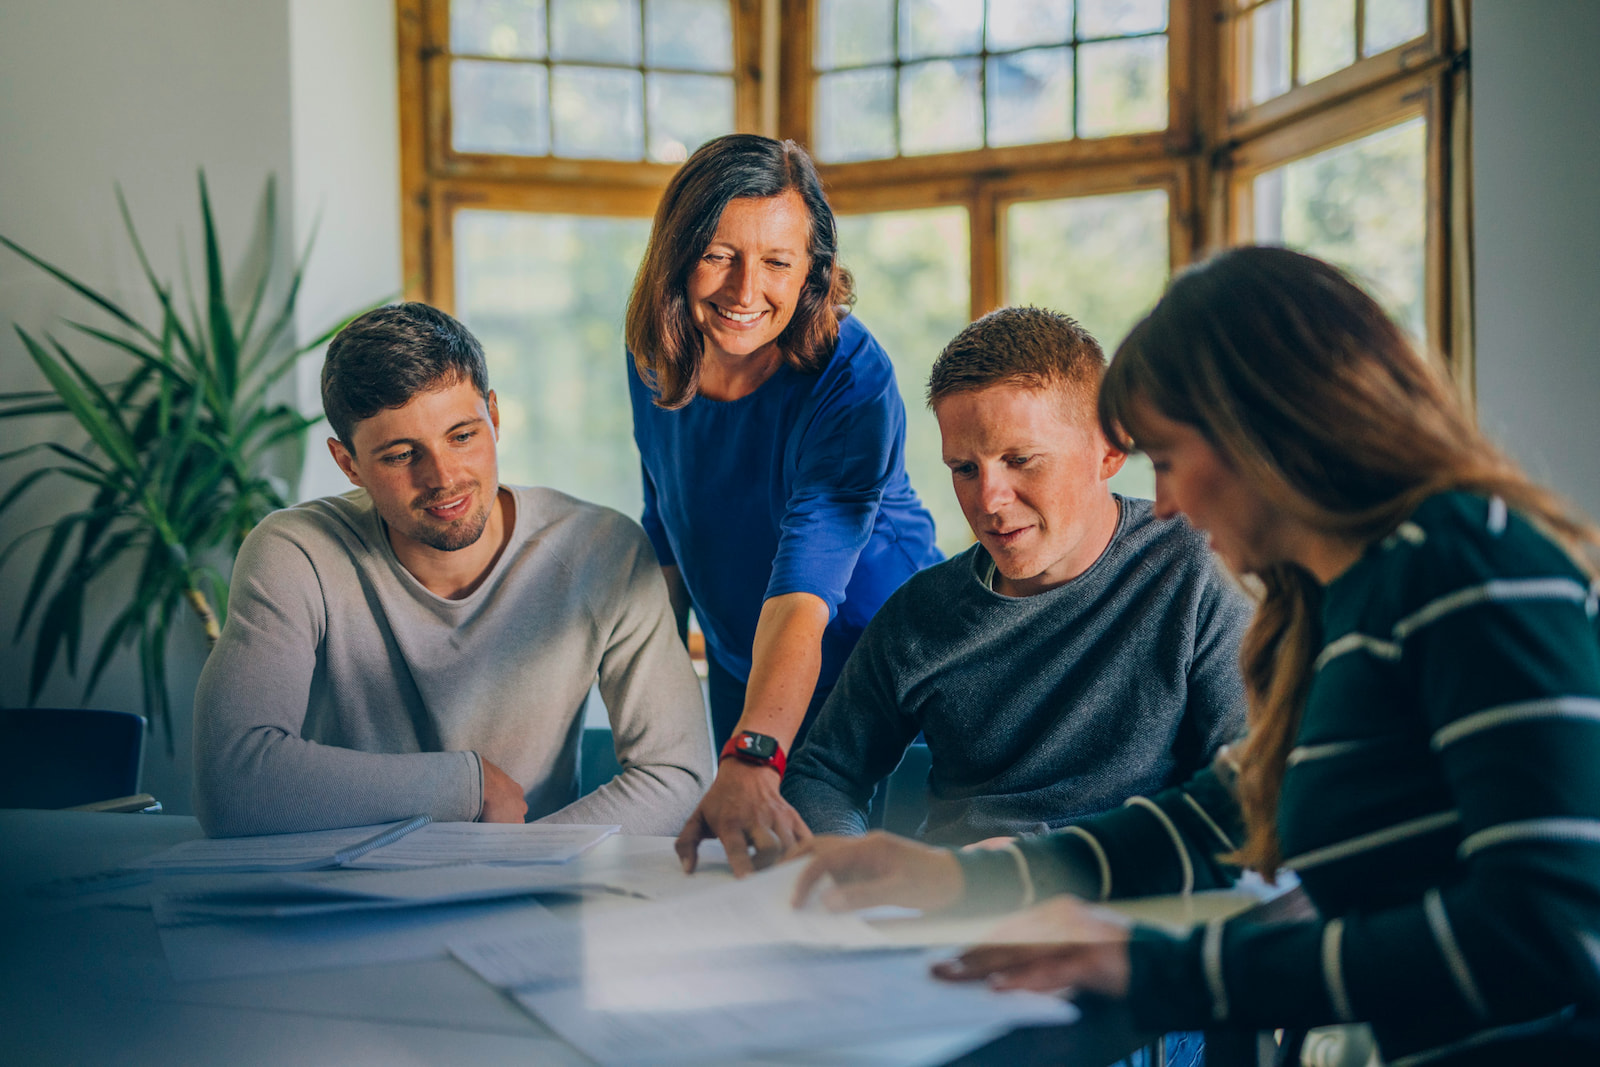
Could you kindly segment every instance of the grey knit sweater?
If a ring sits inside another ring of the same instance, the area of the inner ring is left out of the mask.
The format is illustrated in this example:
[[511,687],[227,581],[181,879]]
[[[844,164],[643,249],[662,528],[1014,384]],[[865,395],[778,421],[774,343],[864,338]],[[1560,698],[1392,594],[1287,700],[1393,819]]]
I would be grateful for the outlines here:
[[[365,490],[308,502],[270,515],[247,538],[236,561],[226,626],[201,675],[195,703],[195,807],[203,827],[212,835],[260,834],[378,823],[422,812],[444,822],[475,820],[482,806],[482,756],[499,766],[526,790],[530,819],[620,825],[629,833],[671,834],[680,829],[712,776],[709,736],[701,691],[674,626],[659,566],[640,527],[617,513],[550,490],[518,488],[509,542],[482,585],[460,601],[433,595],[399,563]],[[584,698],[597,678],[611,721],[623,774],[574,803]]]
[[1243,730],[1243,702],[1237,647],[1250,612],[1246,601],[1218,571],[1203,539],[1183,522],[1156,520],[1149,501],[1117,497],[1121,515],[1110,545],[1088,571],[1060,587],[1023,599],[996,594],[981,578],[990,561],[981,545],[909,579],[873,618],[786,776],[782,792],[815,833],[862,834],[873,787],[891,772],[920,730],[930,748],[929,812],[921,834],[931,842],[960,844],[992,836],[1043,832],[1179,781],[1207,764],[1214,750]]

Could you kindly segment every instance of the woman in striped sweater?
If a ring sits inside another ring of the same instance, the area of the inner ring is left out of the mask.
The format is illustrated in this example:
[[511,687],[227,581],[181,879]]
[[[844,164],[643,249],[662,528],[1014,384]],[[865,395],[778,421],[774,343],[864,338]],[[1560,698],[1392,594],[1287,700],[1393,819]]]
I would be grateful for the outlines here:
[[[1188,516],[1232,569],[1259,585],[1261,604],[1242,653],[1249,703],[1249,735],[1191,783],[1066,830],[991,853],[948,853],[884,837],[817,844],[801,892],[825,871],[835,877],[834,906],[890,901],[928,908],[1024,905],[1057,896],[1009,924],[1034,943],[985,945],[942,967],[943,975],[1035,990],[1074,987],[1128,998],[1139,1023],[1153,1031],[1235,1025],[1265,1029],[1369,1021],[1389,1067],[1600,1061],[1600,598],[1594,529],[1528,480],[1477,432],[1444,377],[1418,355],[1373,300],[1331,266],[1283,249],[1243,248],[1186,273],[1122,345],[1101,388],[1100,417],[1109,439],[1146,452],[1156,465],[1158,514]],[[1223,886],[1239,867],[1296,872],[1319,917],[1276,926],[1216,921],[1183,938],[1123,922],[1077,901]]]

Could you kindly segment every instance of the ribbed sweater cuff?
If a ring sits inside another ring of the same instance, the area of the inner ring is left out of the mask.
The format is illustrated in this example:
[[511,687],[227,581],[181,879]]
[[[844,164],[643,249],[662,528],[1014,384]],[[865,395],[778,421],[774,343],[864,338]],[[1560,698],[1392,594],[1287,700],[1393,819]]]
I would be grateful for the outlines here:
[[1136,1026],[1143,1031],[1197,1030],[1218,1025],[1203,969],[1201,947],[1203,928],[1186,938],[1177,938],[1154,928],[1136,925],[1133,929],[1129,947],[1131,969],[1129,1000]]

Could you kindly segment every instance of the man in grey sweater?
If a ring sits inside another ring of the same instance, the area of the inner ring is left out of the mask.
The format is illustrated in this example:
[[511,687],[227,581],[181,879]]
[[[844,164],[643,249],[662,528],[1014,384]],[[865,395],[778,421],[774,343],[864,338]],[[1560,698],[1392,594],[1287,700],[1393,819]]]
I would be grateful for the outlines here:
[[1181,521],[1155,520],[1150,502],[1113,495],[1106,484],[1126,457],[1106,442],[1096,423],[1095,397],[1105,360],[1096,341],[1071,318],[1037,308],[1006,308],[977,320],[954,339],[933,366],[928,390],[957,496],[977,541],[970,550],[911,577],[874,616],[786,775],[782,791],[814,833],[862,834],[873,789],[894,769],[920,731],[929,747],[928,814],[920,834],[932,842],[955,845],[1046,831],[1184,780],[1244,728],[1237,646],[1248,618],[1248,603],[1216,568],[1203,538]]
[[[501,486],[497,466],[498,412],[479,343],[459,322],[427,305],[411,303],[377,309],[352,322],[330,345],[321,381],[333,457],[358,490],[275,512],[248,535],[235,564],[226,626],[201,675],[195,705],[195,803],[200,822],[211,835],[261,834],[378,823],[424,812],[437,820],[619,824],[630,833],[674,834],[697,804],[712,773],[709,732],[699,685],[677,634],[659,567],[642,529],[616,512],[550,490]],[[575,782],[584,700],[596,678],[611,720],[621,775],[579,800]]]

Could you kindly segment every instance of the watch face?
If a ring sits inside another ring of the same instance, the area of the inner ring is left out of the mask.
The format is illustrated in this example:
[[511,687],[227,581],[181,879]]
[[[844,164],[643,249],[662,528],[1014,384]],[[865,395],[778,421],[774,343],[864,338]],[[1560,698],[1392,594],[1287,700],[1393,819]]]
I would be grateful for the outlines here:
[[747,731],[739,735],[737,744],[740,751],[754,757],[761,759],[769,759],[776,753],[778,745],[775,738]]

